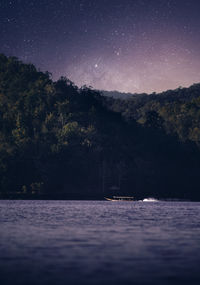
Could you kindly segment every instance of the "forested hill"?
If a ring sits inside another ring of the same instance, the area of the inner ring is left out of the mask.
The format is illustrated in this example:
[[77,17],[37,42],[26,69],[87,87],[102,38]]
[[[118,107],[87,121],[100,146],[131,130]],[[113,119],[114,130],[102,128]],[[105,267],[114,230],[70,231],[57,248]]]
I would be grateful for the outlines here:
[[[181,110],[180,115],[187,115],[187,129],[196,124],[198,109],[198,97],[188,101],[177,100],[173,103],[162,103],[154,99],[150,100],[144,104],[141,97],[141,102],[132,100],[116,100],[102,96],[99,92],[84,87],[79,89],[68,79],[62,78],[53,83],[49,74],[40,72],[31,64],[24,64],[15,58],[0,55],[0,194],[2,198],[45,198],[54,199],[75,198],[79,199],[96,198],[102,198],[106,195],[134,195],[137,199],[149,196],[154,196],[160,198],[181,198],[200,200],[199,179],[199,172],[200,152],[196,142],[189,141],[185,139],[181,141],[176,135],[177,122],[170,119]],[[174,129],[167,130],[167,115]],[[174,106],[175,112],[171,110],[170,106]]]
[[112,97],[114,99],[126,99],[131,98],[135,96],[138,96],[139,94],[126,93],[122,92],[114,91],[106,91],[105,90],[101,91],[101,92],[103,96]]
[[[195,84],[188,88],[179,88],[174,90],[170,90],[158,94],[154,93],[149,95],[145,94],[134,94],[127,97],[125,92],[125,99],[123,96],[123,92],[116,100],[115,96],[107,99],[107,103],[110,109],[121,114],[128,120],[134,120],[143,125],[147,123],[154,127],[158,124],[162,124],[163,129],[165,129],[166,133],[178,136],[181,141],[192,141],[199,145],[200,141],[200,84]],[[112,93],[110,93],[111,97]]]
[[169,90],[159,93],[154,92],[150,94],[144,93],[136,93],[113,91],[107,91],[103,90],[101,91],[102,95],[109,97],[111,97],[114,99],[122,99],[120,100],[127,99],[138,99],[142,97],[145,102],[153,99],[158,100],[163,102],[166,101],[171,101],[182,100],[180,101],[186,100],[186,101],[199,96],[200,84],[200,83],[195,83],[197,84],[194,84],[188,88],[184,88],[180,86],[180,87],[174,90]]

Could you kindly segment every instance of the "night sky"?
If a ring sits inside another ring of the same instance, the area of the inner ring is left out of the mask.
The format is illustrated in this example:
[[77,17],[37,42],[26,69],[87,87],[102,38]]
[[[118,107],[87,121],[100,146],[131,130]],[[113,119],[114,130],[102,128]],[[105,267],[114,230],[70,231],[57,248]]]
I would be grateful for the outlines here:
[[123,91],[128,92],[157,92],[182,86],[187,86],[200,81],[200,0],[62,0],[12,0],[0,0],[0,53],[16,56],[23,61],[34,63],[39,70],[51,72],[54,81],[63,75],[69,78],[79,86],[86,84],[98,89]]

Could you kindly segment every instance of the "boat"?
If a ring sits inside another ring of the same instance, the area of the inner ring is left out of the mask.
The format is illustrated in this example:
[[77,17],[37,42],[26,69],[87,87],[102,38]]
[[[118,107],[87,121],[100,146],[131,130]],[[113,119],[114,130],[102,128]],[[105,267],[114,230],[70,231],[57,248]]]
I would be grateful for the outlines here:
[[103,197],[108,201],[134,201],[134,197],[126,196],[114,196],[111,198]]

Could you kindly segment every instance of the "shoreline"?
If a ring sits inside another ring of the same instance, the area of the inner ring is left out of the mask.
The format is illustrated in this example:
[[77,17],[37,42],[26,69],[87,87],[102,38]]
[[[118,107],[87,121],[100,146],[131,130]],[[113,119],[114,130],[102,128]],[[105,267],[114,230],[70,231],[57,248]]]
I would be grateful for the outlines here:
[[[77,194],[79,195],[71,194],[58,194],[54,195],[44,194],[20,194],[16,193],[2,194],[0,192],[0,200],[40,200],[44,201],[45,200],[49,201],[58,200],[68,201],[72,200],[77,201],[106,201],[105,197],[112,197],[112,195],[101,195],[103,194],[95,195],[83,195]],[[151,198],[152,197],[156,199],[160,202],[200,202],[200,199],[194,197],[194,198],[171,197],[154,197],[152,194]],[[135,197],[135,200],[131,201],[133,202],[138,202],[138,201],[142,202],[143,199],[148,198],[147,196],[143,197]]]

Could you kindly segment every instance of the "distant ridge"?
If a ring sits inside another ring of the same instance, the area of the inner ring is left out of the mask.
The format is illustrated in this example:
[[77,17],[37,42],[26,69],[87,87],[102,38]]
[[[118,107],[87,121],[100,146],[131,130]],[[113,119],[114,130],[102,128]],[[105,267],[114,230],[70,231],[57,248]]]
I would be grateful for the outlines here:
[[130,93],[115,91],[106,91],[104,90],[100,92],[105,96],[110,97],[111,97],[115,99],[128,99],[134,96],[138,96],[139,94],[136,93],[132,94],[134,93]]
[[171,89],[161,92],[158,93],[154,92],[148,94],[146,93],[133,93],[127,92],[129,93],[124,92],[120,92],[115,90],[114,91],[110,91],[102,90],[100,91],[103,95],[107,97],[111,97],[114,99],[125,99],[125,100],[133,98],[144,97],[148,96],[149,97],[153,98],[157,98],[162,95],[162,99],[172,97],[175,99],[179,98],[180,99],[184,99],[193,97],[195,98],[199,96],[199,92],[198,95],[195,91],[195,95],[193,92],[190,92],[196,90],[194,91],[200,90],[200,83],[195,83],[188,87],[181,87],[181,86],[175,89]]

